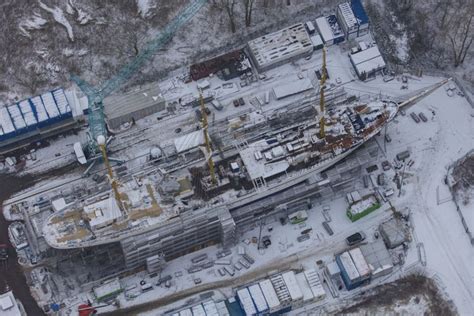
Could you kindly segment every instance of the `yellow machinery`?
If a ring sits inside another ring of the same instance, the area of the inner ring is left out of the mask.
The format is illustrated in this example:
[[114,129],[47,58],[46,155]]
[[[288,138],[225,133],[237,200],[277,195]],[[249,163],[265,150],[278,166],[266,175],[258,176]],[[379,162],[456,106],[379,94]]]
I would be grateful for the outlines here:
[[106,140],[104,135],[99,135],[97,138],[97,144],[98,144],[101,151],[104,162],[105,165],[107,170],[110,183],[114,193],[115,198],[119,207],[122,212],[125,210],[124,207],[120,194],[118,190],[118,183],[116,179],[114,178],[112,169],[107,155],[106,148]]
[[320,90],[320,138],[323,139],[325,138],[325,104],[324,93],[326,78],[327,71],[326,66],[326,51],[324,46],[323,48],[323,62],[321,71]]
[[201,121],[204,135],[205,141],[206,150],[208,155],[207,159],[211,178],[212,184],[217,184],[217,181],[214,170],[214,163],[212,159],[212,153],[208,131],[208,121],[207,114],[202,93],[200,93],[200,108],[202,116],[202,117]]

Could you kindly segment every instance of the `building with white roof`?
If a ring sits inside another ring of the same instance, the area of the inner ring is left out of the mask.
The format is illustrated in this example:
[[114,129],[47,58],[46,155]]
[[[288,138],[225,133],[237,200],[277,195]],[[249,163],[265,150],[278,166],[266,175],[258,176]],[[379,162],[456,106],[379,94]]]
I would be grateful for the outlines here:
[[261,289],[258,283],[248,287],[248,288],[253,301],[258,313],[265,313],[267,312],[269,308]]
[[304,275],[314,296],[315,300],[319,301],[325,299],[326,295],[326,291],[325,290],[318,274],[316,270],[314,269],[304,270]]
[[308,304],[314,301],[314,296],[308,283],[303,273],[299,273],[295,275],[297,282],[298,285],[303,295],[303,304]]
[[350,60],[354,68],[359,79],[364,80],[369,77],[374,76],[376,72],[381,70],[385,68],[386,64],[377,46],[375,44],[371,47],[354,54],[350,54]]
[[206,314],[206,316],[219,316],[219,313],[215,302],[211,300],[210,300],[202,303],[203,306]]
[[296,279],[295,274],[293,271],[289,271],[282,274],[283,279],[288,289],[288,291],[290,295],[293,307],[297,307],[299,305],[298,303],[303,301],[303,294],[300,288]]
[[281,306],[280,302],[273,286],[270,280],[266,279],[258,283],[259,284],[261,289],[267,303],[269,310],[270,313],[276,312],[276,311],[280,310]]
[[341,27],[345,34],[346,39],[352,39],[357,37],[358,35],[359,24],[354,14],[350,5],[346,2],[347,3],[342,3],[338,5],[336,13],[339,23]]
[[295,60],[312,53],[313,49],[309,35],[302,23],[299,23],[267,35],[255,39],[248,42],[248,48],[252,59],[259,71],[265,71],[293,60]]
[[206,313],[202,305],[200,304],[198,305],[196,305],[191,308],[193,316],[206,316]]
[[182,310],[179,312],[179,316],[193,316],[193,314],[191,310],[192,309],[184,309],[186,310]]
[[316,19],[316,26],[321,37],[323,41],[326,46],[330,46],[334,44],[334,36],[328,22],[324,16]]
[[239,299],[240,305],[244,311],[246,315],[256,315],[257,311],[253,302],[252,298],[248,289],[244,288],[237,291],[237,298]]
[[21,316],[26,315],[21,304],[19,304],[14,296],[12,291],[10,291],[3,294],[0,294],[0,315],[5,316]]
[[370,277],[370,273],[371,273],[370,269],[360,249],[361,248],[354,248],[349,251],[349,253],[356,268],[361,278],[363,278]]

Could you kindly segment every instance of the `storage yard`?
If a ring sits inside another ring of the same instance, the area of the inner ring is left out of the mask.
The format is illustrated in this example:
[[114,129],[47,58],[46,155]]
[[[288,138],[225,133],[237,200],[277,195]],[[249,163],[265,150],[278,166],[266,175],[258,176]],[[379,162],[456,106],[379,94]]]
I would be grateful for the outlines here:
[[[164,78],[124,93],[107,94],[125,82],[159,44],[153,43],[118,75],[95,90],[77,78],[73,88],[60,88],[0,108],[1,170],[12,177],[38,177],[31,188],[3,195],[2,212],[8,223],[9,251],[16,254],[14,263],[0,256],[6,270],[9,266],[22,267],[33,298],[45,314],[81,315],[84,310],[113,315],[240,315],[361,313],[365,311],[421,313],[440,311],[467,316],[474,307],[474,286],[472,218],[474,107],[454,78],[392,72],[369,29],[369,20],[359,0],[333,6],[331,14],[315,14],[311,21],[302,21],[247,41],[245,47],[183,67]],[[408,288],[425,283],[426,291],[416,288],[416,303],[398,291],[390,301],[373,299],[390,292],[393,283]],[[171,33],[207,1],[194,1],[172,23]]]

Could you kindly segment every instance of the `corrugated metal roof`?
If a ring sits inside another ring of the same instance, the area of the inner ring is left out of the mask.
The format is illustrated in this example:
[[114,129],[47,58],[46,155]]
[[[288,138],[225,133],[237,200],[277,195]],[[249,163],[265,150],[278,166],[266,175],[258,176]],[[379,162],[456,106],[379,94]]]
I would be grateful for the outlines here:
[[256,307],[258,312],[264,312],[268,310],[268,306],[264,296],[258,284],[254,284],[248,288],[254,303]]

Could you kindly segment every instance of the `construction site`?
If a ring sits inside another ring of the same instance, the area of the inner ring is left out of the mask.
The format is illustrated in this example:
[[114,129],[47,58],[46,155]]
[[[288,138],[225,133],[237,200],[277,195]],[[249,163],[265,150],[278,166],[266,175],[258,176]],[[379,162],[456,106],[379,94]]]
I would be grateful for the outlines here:
[[[110,79],[95,86],[72,74],[72,83],[0,108],[0,176],[8,178],[29,179],[30,186],[2,190],[6,243],[0,242],[0,260],[5,271],[17,266],[24,274],[31,299],[18,314],[77,315],[105,314],[112,315],[324,315],[356,310],[363,313],[364,299],[383,293],[391,284],[420,283],[419,274],[429,280],[430,297],[441,297],[443,312],[466,315],[474,308],[474,271],[470,262],[474,252],[472,230],[474,108],[470,92],[451,76],[396,73],[384,57],[385,53],[374,38],[363,4],[358,0],[335,5],[331,12],[291,24],[254,38],[240,48],[187,65],[154,82],[124,91],[119,90],[209,2],[205,0],[193,0],[168,23],[161,33]],[[379,304],[383,312],[429,313],[437,310],[426,297],[419,305],[410,300],[403,307]],[[0,309],[17,308],[0,301]]]

